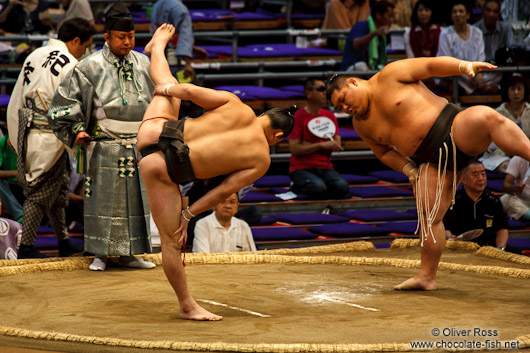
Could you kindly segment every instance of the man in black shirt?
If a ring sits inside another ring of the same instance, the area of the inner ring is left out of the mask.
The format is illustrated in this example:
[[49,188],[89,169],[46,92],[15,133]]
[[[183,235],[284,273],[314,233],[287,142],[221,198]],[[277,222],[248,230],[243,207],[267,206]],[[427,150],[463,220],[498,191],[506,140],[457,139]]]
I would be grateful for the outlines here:
[[479,162],[474,162],[465,169],[461,182],[464,186],[456,193],[455,202],[452,210],[448,210],[443,221],[446,231],[446,238],[455,240],[458,235],[471,230],[482,229],[483,233],[478,237],[471,240],[482,246],[492,246],[504,250],[506,246],[508,238],[508,222],[499,198],[486,189],[487,178],[483,164]]

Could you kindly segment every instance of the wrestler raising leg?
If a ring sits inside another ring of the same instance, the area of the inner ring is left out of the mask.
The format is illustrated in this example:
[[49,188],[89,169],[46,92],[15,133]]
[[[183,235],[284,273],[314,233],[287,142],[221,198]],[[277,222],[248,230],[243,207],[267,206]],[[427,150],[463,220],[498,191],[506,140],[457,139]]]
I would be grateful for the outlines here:
[[[189,290],[181,257],[181,246],[174,235],[175,230],[179,227],[182,208],[182,201],[179,186],[171,181],[163,155],[160,151],[142,158],[140,162],[140,169],[147,193],[150,208],[155,222],[160,232],[162,253],[162,264],[164,271],[178,298],[180,306],[180,317],[184,319],[217,321],[223,318],[214,314],[199,306],[193,299]],[[150,76],[156,85],[178,84],[177,80],[172,76],[164,53],[166,45],[175,32],[173,25],[162,24],[144,50],[151,55]],[[148,121],[149,126],[162,125],[169,119],[178,119],[180,99],[159,95],[155,95],[144,116],[144,122]],[[143,126],[144,131],[138,135],[138,148],[140,152],[147,144],[158,140],[158,136],[153,136],[151,132],[156,129]]]
[[[481,106],[475,106],[466,109],[458,114],[455,118],[452,129],[455,142],[461,151],[470,156],[479,155],[493,141],[510,155],[521,155],[530,160],[530,144],[523,132],[518,126],[489,107]],[[425,239],[421,251],[421,262],[420,269],[417,275],[394,287],[398,290],[436,290],[436,270],[445,246],[445,229],[443,223],[443,217],[451,204],[453,195],[453,171],[448,171],[444,183],[444,187],[438,210],[434,217],[432,228],[432,235]],[[427,200],[431,211],[435,205],[435,191],[438,181],[438,167],[432,163],[422,167],[419,190],[416,190],[416,197],[420,200]],[[463,173],[461,169],[457,174],[457,185]],[[522,141],[522,144],[514,144],[513,141]],[[426,193],[426,187],[432,192]],[[423,215],[424,219],[429,215]]]

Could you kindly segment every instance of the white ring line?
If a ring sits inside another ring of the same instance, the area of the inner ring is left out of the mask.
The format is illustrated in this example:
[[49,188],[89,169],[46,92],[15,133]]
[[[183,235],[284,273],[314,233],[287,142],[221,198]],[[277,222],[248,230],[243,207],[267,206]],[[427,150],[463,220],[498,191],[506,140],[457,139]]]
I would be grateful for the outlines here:
[[379,311],[379,309],[361,306],[361,305],[350,303],[340,300],[327,297],[321,299],[340,304],[342,304],[354,307],[360,309],[371,311]]
[[271,317],[270,315],[262,314],[258,312],[253,311],[237,307],[231,306],[226,304],[213,301],[209,300],[200,299],[196,299],[196,301],[200,301],[201,302],[210,304],[220,306],[239,311],[247,313],[253,315],[261,317]]

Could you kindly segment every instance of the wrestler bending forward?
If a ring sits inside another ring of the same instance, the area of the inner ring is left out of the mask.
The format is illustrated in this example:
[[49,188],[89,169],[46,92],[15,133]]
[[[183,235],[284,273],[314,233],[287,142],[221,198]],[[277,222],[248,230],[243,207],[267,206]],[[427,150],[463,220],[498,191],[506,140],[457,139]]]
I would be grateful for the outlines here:
[[[257,117],[250,107],[242,103],[238,97],[226,91],[217,91],[188,84],[179,84],[171,74],[164,52],[167,44],[175,30],[172,25],[162,24],[144,50],[151,55],[150,74],[156,86],[154,98],[147,108],[138,135],[138,149],[141,155],[140,168],[152,214],[161,236],[163,269],[179,300],[181,318],[196,320],[219,320],[223,318],[209,312],[195,302],[189,291],[181,258],[181,247],[185,244],[187,223],[191,217],[207,210],[265,174],[270,164],[269,146],[279,142],[290,133],[293,125],[292,116],[284,109],[272,109]],[[221,175],[228,175],[223,182],[189,207],[183,210],[181,196],[178,184],[194,179],[205,179]],[[200,118],[177,121],[181,100],[190,100],[208,111]]]
[[[487,106],[474,106],[464,110],[431,92],[421,81],[434,76],[443,77],[465,74],[473,77],[482,70],[497,68],[489,63],[463,61],[450,57],[401,59],[388,65],[368,80],[359,79],[350,75],[339,75],[331,78],[327,88],[327,97],[336,108],[354,116],[353,124],[358,134],[384,164],[397,171],[403,171],[411,181],[416,198],[422,243],[420,270],[416,276],[401,283],[395,289],[433,290],[437,288],[436,277],[438,266],[445,244],[445,233],[442,221],[445,213],[452,203],[456,186],[461,177],[463,168],[478,155],[483,152],[492,141],[509,155],[517,155],[530,161],[530,141],[516,124]],[[419,170],[410,158],[413,156],[421,162]]]

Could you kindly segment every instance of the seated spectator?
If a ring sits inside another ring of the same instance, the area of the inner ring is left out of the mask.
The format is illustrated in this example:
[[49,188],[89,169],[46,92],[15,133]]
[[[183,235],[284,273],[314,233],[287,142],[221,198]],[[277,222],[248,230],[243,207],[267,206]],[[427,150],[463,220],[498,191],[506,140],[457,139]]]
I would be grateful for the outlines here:
[[331,0],[328,6],[324,20],[322,25],[322,29],[350,29],[358,22],[367,20],[370,14],[369,0]]
[[39,18],[39,14],[45,11],[49,8],[48,0],[28,0],[23,2],[16,0],[9,0],[7,5],[0,14],[0,27],[5,33],[18,34],[32,34],[36,33],[45,34],[50,31],[51,27],[48,25],[43,23]]
[[[332,168],[331,157],[332,152],[343,150],[338,132],[338,124],[335,115],[330,111],[324,108],[327,104],[325,92],[325,82],[319,79],[308,79],[305,83],[304,88],[307,99],[307,105],[294,114],[294,126],[289,138],[289,143],[291,154],[289,166],[290,177],[293,183],[291,191],[306,195],[314,199],[341,199],[347,196],[349,189],[349,185],[339,173]],[[326,123],[330,134],[321,134]]]
[[363,21],[356,23],[349,33],[345,45],[341,66],[341,71],[356,71],[379,70],[386,64],[387,56],[386,52],[387,48],[387,41],[386,37],[393,20],[394,5],[390,2],[386,0],[379,0],[373,4],[371,14],[367,21]]
[[[19,223],[9,219],[4,218],[0,218],[0,229],[2,229],[0,240],[0,259],[17,259],[18,245],[20,241],[22,230],[22,225]],[[2,213],[2,203],[0,199],[0,213]]]
[[502,189],[507,194],[502,195],[500,199],[507,215],[517,220],[530,220],[530,180],[528,180],[529,162],[515,155],[510,161],[506,170],[506,175],[504,180]]
[[198,221],[195,227],[193,245],[193,252],[215,253],[224,252],[251,251],[256,251],[256,247],[252,235],[250,228],[247,223],[234,217],[238,210],[239,200],[236,192],[226,199],[213,207],[214,212]]
[[[527,82],[522,76],[513,76],[502,84],[501,94],[504,101],[496,110],[501,114],[513,121],[520,126],[525,133],[530,139],[530,103],[527,102],[529,92]],[[481,159],[487,170],[504,173],[511,157],[508,156],[494,144],[492,143],[485,152]]]
[[[485,61],[497,64],[504,64],[502,63],[496,63],[496,52],[499,50],[504,50],[513,46],[513,34],[511,26],[507,23],[500,21],[500,8],[501,4],[500,0],[486,0],[483,6],[483,18],[474,25],[482,31],[485,48]],[[479,83],[478,90],[488,92],[497,92],[499,84],[502,78],[502,73],[487,72],[483,74],[483,81]]]
[[463,187],[456,193],[453,208],[448,210],[443,221],[446,231],[446,238],[452,240],[458,240],[458,236],[473,230],[482,230],[482,234],[475,238],[469,240],[479,244],[481,246],[492,246],[504,250],[520,253],[519,249],[506,249],[508,237],[508,221],[499,198],[486,189],[487,179],[484,167],[481,162],[473,162],[465,168],[461,181]]
[[483,7],[483,18],[474,25],[482,31],[485,48],[485,60],[495,64],[495,52],[499,49],[513,46],[513,34],[511,26],[507,23],[500,20],[500,12],[501,0],[485,0]]
[[530,21],[530,2],[527,0],[503,0],[501,7],[501,14],[504,21],[509,22],[526,22]]
[[[451,18],[453,25],[446,28],[441,32],[439,39],[439,46],[437,56],[449,56],[468,61],[485,61],[484,45],[481,31],[477,28],[468,24],[470,16],[470,8],[467,2],[463,0],[454,0],[451,12]],[[474,79],[467,75],[458,77],[458,84],[468,95],[477,89],[478,84],[482,79],[482,73],[478,73]],[[452,84],[445,86],[446,89],[451,90]]]
[[530,138],[530,104],[528,99],[530,92],[528,88],[528,83],[526,79],[518,75],[514,75],[507,80],[502,86],[501,94],[502,96],[503,102],[496,110],[500,113],[516,123],[522,128],[526,135]]
[[[322,29],[345,29],[350,30],[358,22],[367,20],[370,14],[369,0],[331,0],[328,5],[325,17],[322,25]],[[341,52],[344,48],[344,40],[341,39],[337,41],[335,38],[320,38],[313,42],[311,46],[322,47],[326,46],[338,48]]]
[[524,48],[526,43],[525,37],[528,33],[527,28],[530,21],[530,1],[526,0],[503,0],[501,7],[501,16],[504,21],[511,24],[520,30],[514,33],[514,42],[515,46]]
[[[21,223],[23,216],[23,208],[20,202],[23,201],[23,193],[22,189],[18,184],[16,179],[17,171],[17,156],[9,141],[8,135],[6,135],[0,139],[0,198],[3,204],[3,209],[8,212],[9,216],[13,219]],[[19,202],[18,198],[22,198]]]
[[95,25],[94,18],[90,5],[88,0],[56,0],[56,2],[62,6],[65,12],[63,16],[57,25],[57,29],[67,20],[74,18],[82,18],[88,21],[90,24]]
[[394,14],[394,19],[391,27],[403,28],[407,27],[411,27],[411,16],[413,12],[413,8],[415,7],[415,2],[418,0],[389,0],[395,5]]
[[[203,196],[208,192],[218,186],[227,176],[219,176],[212,178],[199,180],[190,185],[181,186],[182,195],[186,195],[184,198],[186,204],[192,204]],[[246,222],[251,227],[260,223],[262,216],[261,209],[257,206],[253,205],[242,208],[238,208],[237,212],[234,217]],[[213,210],[209,210],[199,214],[192,218],[188,225],[187,232],[188,236],[187,241],[187,250],[191,252],[194,239],[195,224],[201,219],[211,214]],[[253,184],[251,184],[238,191],[238,199],[241,200],[248,192],[252,188]]]
[[405,30],[404,38],[406,53],[408,58],[417,57],[435,57],[438,50],[438,43],[441,30],[439,24],[434,21],[432,2],[431,0],[419,0],[414,7],[411,19],[411,28]]

